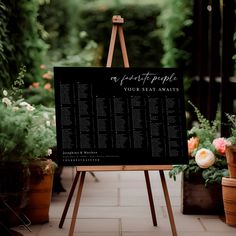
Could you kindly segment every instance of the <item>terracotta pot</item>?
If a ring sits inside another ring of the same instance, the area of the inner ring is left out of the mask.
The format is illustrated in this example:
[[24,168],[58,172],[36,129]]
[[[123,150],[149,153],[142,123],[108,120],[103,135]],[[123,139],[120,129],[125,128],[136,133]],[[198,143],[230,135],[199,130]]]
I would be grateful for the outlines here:
[[236,179],[232,178],[227,178],[223,177],[222,180],[222,187],[223,197],[224,207],[226,219],[226,224],[236,227]]
[[226,156],[228,167],[230,178],[236,178],[236,145],[230,145],[232,146],[227,146],[226,149]]
[[31,223],[36,224],[45,223],[49,221],[49,211],[51,200],[52,193],[53,177],[53,171],[49,171],[48,173],[42,173],[41,168],[46,165],[44,164],[46,163],[37,163],[33,163],[30,167],[31,176],[30,177],[29,200],[25,210],[25,215],[30,219]]

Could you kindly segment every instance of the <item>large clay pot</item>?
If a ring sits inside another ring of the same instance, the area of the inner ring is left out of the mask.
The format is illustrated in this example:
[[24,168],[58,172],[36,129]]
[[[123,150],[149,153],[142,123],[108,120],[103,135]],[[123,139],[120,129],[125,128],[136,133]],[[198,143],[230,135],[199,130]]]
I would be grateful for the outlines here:
[[222,178],[222,188],[223,196],[224,206],[226,221],[227,224],[232,226],[236,227],[236,179],[232,178],[224,178],[226,177]]
[[187,178],[183,173],[182,184],[182,195],[181,193],[182,200],[181,209],[183,214],[204,214],[209,215],[220,214],[224,214],[223,202],[222,195],[222,189],[221,185],[216,183],[214,184],[209,184],[206,188],[204,179],[202,177],[201,173],[194,173]]
[[[41,170],[47,166],[47,161],[41,161],[39,162],[33,162],[30,167],[30,171],[31,175],[30,178],[29,199],[28,203],[25,209],[25,214],[33,224],[45,223],[49,221],[49,211],[51,200],[52,193],[53,177],[53,170],[48,169],[46,172]],[[54,168],[49,164],[47,168]]]
[[226,156],[228,167],[230,178],[236,178],[236,145],[231,145],[226,147]]

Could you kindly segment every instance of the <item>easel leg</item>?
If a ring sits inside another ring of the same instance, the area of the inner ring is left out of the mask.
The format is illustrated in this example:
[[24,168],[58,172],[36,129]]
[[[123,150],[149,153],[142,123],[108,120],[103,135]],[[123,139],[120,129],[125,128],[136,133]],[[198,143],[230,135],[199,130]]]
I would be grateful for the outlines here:
[[145,177],[147,189],[149,200],[150,208],[152,216],[153,224],[155,226],[157,226],[157,221],[156,216],[154,203],[152,193],[150,181],[149,174],[147,170],[144,170]]
[[111,67],[112,63],[112,59],[114,51],[116,37],[117,33],[117,29],[118,27],[117,25],[113,25],[112,30],[110,43],[109,48],[107,62],[106,67]]
[[78,210],[79,206],[82,193],[83,186],[86,172],[84,170],[81,175],[80,181],[79,182],[79,186],[76,198],[73,212],[72,217],[69,233],[69,236],[73,236],[75,225],[76,219],[78,212]]
[[72,185],[70,190],[69,195],[67,199],[66,204],[63,211],[61,219],[59,224],[59,228],[62,228],[67,214],[71,201],[72,198],[77,184],[79,178],[80,172],[78,171],[76,171],[76,174]]
[[120,41],[121,48],[122,54],[124,65],[124,67],[129,67],[129,64],[127,52],[125,42],[123,31],[122,27],[120,26],[119,25],[118,30]]
[[166,182],[163,170],[160,170],[159,173],[160,173],[161,181],[163,189],[164,194],[167,207],[170,223],[171,224],[172,234],[173,236],[177,236],[177,234],[174,218],[173,214],[170,200],[168,191]]

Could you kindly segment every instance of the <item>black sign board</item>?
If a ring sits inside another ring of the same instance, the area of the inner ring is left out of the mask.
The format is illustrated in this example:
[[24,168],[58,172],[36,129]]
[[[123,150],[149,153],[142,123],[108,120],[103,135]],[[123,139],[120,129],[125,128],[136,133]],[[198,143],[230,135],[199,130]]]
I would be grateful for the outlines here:
[[179,71],[175,69],[137,68],[90,68],[68,67],[54,67],[57,135],[57,147],[60,164],[65,165],[148,165],[173,164],[183,164],[188,162],[184,101],[183,83],[181,75]]

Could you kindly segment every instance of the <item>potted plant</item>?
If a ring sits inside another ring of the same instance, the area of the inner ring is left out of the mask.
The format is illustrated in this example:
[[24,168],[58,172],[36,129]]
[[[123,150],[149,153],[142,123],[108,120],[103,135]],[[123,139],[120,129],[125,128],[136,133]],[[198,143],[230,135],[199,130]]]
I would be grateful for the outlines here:
[[172,170],[169,173],[171,178],[172,176],[175,180],[176,174],[183,173],[182,190],[182,212],[185,214],[218,214],[223,213],[223,204],[221,186],[221,178],[228,176],[227,164],[225,154],[226,145],[230,143],[226,138],[218,137],[218,130],[219,122],[216,118],[212,123],[208,120],[200,113],[199,109],[190,102],[194,109],[198,119],[198,125],[194,126],[188,132],[188,143],[189,165],[174,166]]
[[230,136],[228,140],[230,141],[231,145],[228,145],[226,148],[226,155],[229,172],[230,177],[232,178],[236,178],[236,115],[234,115],[226,114],[227,117],[231,128],[231,131]]
[[231,133],[229,139],[230,143],[226,148],[226,155],[229,172],[229,177],[227,178],[222,178],[222,188],[224,207],[226,222],[229,225],[236,227],[236,115],[234,115],[226,114],[227,117],[229,121],[231,128]]
[[[17,200],[7,201],[12,198],[8,196],[10,194],[8,187],[10,187],[14,190],[19,188],[19,181],[23,180],[22,183],[31,183],[26,186],[22,186],[20,189],[31,192],[30,188],[32,185],[32,178],[28,181],[26,181],[27,174],[32,177],[33,175],[32,163],[40,163],[39,165],[41,172],[39,180],[43,180],[46,173],[51,173],[52,171],[47,171],[50,167],[53,171],[55,165],[53,162],[46,160],[46,166],[43,162],[43,158],[49,154],[50,154],[50,148],[56,145],[54,118],[54,110],[41,106],[36,108],[27,103],[21,98],[14,100],[17,94],[15,89],[9,91],[3,90],[3,96],[0,103],[0,167],[7,173],[11,176],[16,173],[15,169],[11,169],[12,165],[19,167],[19,172],[25,173],[23,179],[17,177],[9,180],[1,178],[0,187],[1,196],[1,201],[8,202],[11,207]],[[21,203],[20,209],[21,208],[25,207],[26,203]],[[26,202],[26,197],[21,194],[22,198]],[[16,197],[17,199],[19,194],[18,193]],[[17,80],[19,82],[21,78]]]

